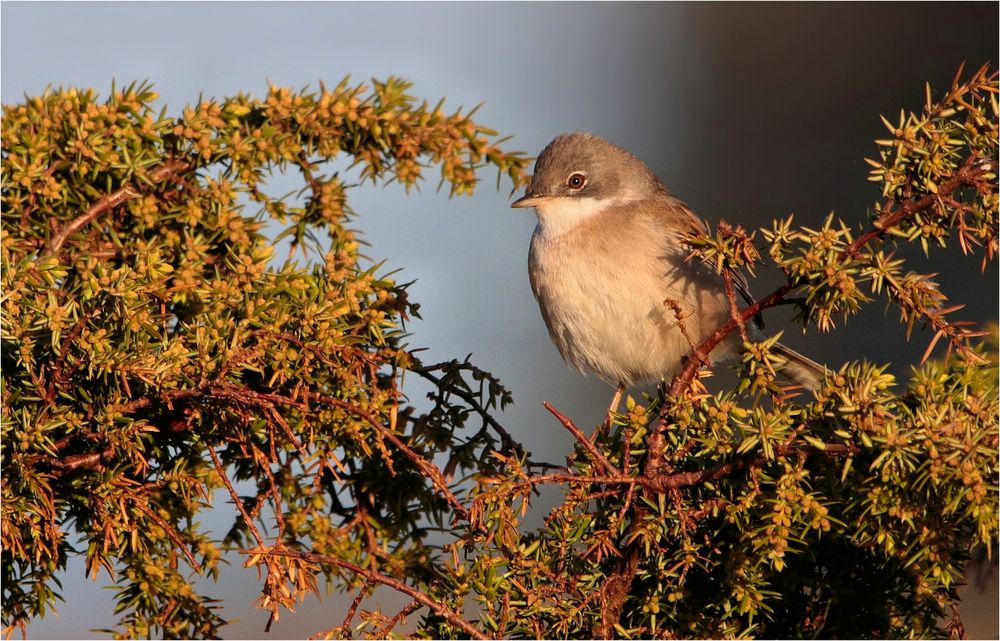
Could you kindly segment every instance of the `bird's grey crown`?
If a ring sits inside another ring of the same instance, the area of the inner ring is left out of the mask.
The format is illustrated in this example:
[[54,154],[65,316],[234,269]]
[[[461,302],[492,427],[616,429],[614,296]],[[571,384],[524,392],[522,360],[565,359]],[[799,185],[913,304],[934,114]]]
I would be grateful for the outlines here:
[[[643,162],[627,151],[595,135],[584,132],[563,133],[549,143],[537,158],[528,194],[532,196],[576,196],[600,199],[628,197],[640,199],[669,193],[664,186]],[[567,184],[567,179],[576,172],[585,174],[587,181],[582,190],[571,190]]]

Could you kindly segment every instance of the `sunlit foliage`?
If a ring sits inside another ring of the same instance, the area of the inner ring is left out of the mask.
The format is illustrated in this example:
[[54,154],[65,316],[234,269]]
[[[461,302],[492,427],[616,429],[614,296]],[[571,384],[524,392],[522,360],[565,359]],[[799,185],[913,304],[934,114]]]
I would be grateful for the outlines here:
[[[578,443],[567,466],[533,464],[492,415],[511,399],[503,385],[467,361],[424,365],[403,345],[404,319],[416,309],[403,288],[360,259],[346,198],[351,187],[325,163],[346,155],[365,181],[412,183],[432,164],[453,193],[471,192],[479,166],[492,165],[516,185],[524,178],[525,158],[500,151],[492,133],[463,116],[416,104],[399,81],[306,93],[273,88],[262,102],[244,96],[188,107],[180,118],[152,115],[150,89],[135,86],[100,102],[92,92],[58,91],[3,110],[3,611],[10,630],[47,611],[56,601],[54,576],[72,554],[85,553],[90,573],[106,571],[117,580],[121,635],[210,636],[222,626],[215,604],[191,589],[192,575],[218,575],[221,551],[236,545],[262,574],[261,606],[278,616],[326,578],[357,595],[347,616],[321,636],[512,637],[924,637],[962,634],[956,589],[972,547],[997,541],[997,331],[964,323],[930,274],[911,270],[894,249],[913,242],[927,251],[952,243],[990,265],[997,253],[998,76],[986,67],[937,94],[928,87],[923,110],[891,120],[871,166],[883,196],[868,215],[830,216],[815,230],[782,218],[758,233],[721,223],[713,234],[690,238],[691,250],[729,280],[770,258],[787,278],[776,290],[734,316],[702,345],[694,346],[683,370],[652,399],[629,400],[611,424],[588,435],[556,407],[548,410]],[[830,331],[865,306],[889,302],[899,313],[901,341],[917,327],[931,328],[927,351],[904,382],[888,373],[888,364],[852,362],[831,370],[815,395],[783,384],[774,340],[747,344],[737,384],[712,395],[703,384],[712,347],[755,315],[778,304],[795,303],[806,331]],[[196,520],[217,491],[235,498],[235,524],[224,541],[210,540]],[[324,253],[312,266],[277,265],[262,224],[284,223],[283,239]],[[544,485],[560,485],[562,500],[537,528],[524,523],[531,498]],[[398,613],[368,610],[364,600],[378,584],[399,591],[410,600]],[[268,194],[266,179],[280,169],[299,173],[304,191],[287,196]],[[431,407],[411,404],[399,391],[402,373],[429,383]],[[442,543],[426,536],[435,525],[446,528]],[[77,534],[87,549],[69,547]]]
[[[212,602],[191,589],[194,574],[218,575],[221,552],[228,545],[264,545],[263,514],[275,514],[268,537],[294,548],[310,548],[411,579],[432,577],[424,529],[451,521],[453,508],[433,488],[446,486],[442,475],[429,478],[426,459],[445,451],[464,470],[486,457],[501,432],[463,428],[471,413],[509,403],[508,391],[468,362],[424,366],[403,344],[403,321],[417,312],[402,286],[360,257],[347,197],[354,185],[326,166],[335,160],[363,183],[401,182],[409,188],[434,168],[452,194],[472,193],[477,171],[491,165],[519,185],[527,160],[499,149],[494,133],[464,115],[414,101],[405,82],[392,79],[370,87],[345,83],[313,93],[272,87],[262,101],[244,95],[187,106],[178,118],[154,111],[155,92],[136,84],[102,99],[93,90],[56,90],[3,109],[3,462],[3,624],[15,628],[51,609],[58,597],[54,576],[72,554],[85,554],[88,574],[106,571],[115,581],[123,636],[216,636],[221,621]],[[293,559],[267,558],[262,605],[277,614],[317,585],[312,569]],[[216,491],[239,493],[239,517],[223,542],[209,539],[198,516]],[[417,411],[398,390],[406,371],[435,380],[438,400],[429,411]],[[280,235],[300,249],[322,247],[312,264],[279,261],[262,227],[269,223],[285,226]],[[300,175],[301,195],[269,194],[268,177],[281,172]]]

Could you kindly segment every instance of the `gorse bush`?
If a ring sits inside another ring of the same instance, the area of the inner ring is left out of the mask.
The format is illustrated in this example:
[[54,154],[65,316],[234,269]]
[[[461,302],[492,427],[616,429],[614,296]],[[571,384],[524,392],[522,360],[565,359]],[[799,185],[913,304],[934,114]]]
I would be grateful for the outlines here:
[[[360,258],[346,198],[353,187],[331,165],[348,157],[363,182],[413,184],[432,166],[453,194],[471,193],[479,169],[491,165],[518,187],[527,159],[501,150],[494,134],[463,115],[415,103],[401,81],[296,92],[272,87],[264,101],[241,96],[187,107],[179,119],[153,114],[151,89],[135,85],[100,102],[94,92],[55,91],[3,109],[3,617],[9,631],[46,612],[58,600],[56,575],[72,554],[84,554],[90,574],[106,571],[116,581],[120,636],[212,636],[220,633],[218,606],[191,587],[197,575],[218,576],[221,552],[237,547],[262,574],[261,606],[277,617],[325,580],[357,596],[344,621],[322,635],[391,637],[410,616],[412,633],[424,637],[920,637],[963,634],[956,588],[972,547],[996,542],[998,417],[996,333],[953,319],[956,309],[929,275],[908,269],[894,246],[916,242],[927,252],[952,242],[989,265],[997,251],[998,76],[985,67],[936,96],[928,86],[924,109],[889,122],[870,175],[883,189],[866,222],[851,224],[832,215],[816,230],[781,219],[758,235],[723,223],[710,235],[689,238],[692,250],[730,279],[769,257],[787,277],[780,287],[734,316],[702,345],[694,345],[683,370],[650,399],[628,400],[624,411],[589,437],[566,413],[548,408],[578,443],[567,467],[534,463],[493,417],[511,398],[500,382],[467,360],[424,364],[404,344],[404,320],[418,311],[403,287]],[[712,347],[755,315],[778,304],[797,304],[802,326],[824,332],[880,298],[899,310],[902,334],[924,325],[933,331],[926,354],[907,381],[897,382],[884,364],[853,362],[831,372],[813,398],[778,383],[782,360],[766,342],[747,345],[735,387],[711,395],[702,384]],[[230,495],[235,525],[221,542],[208,537],[196,519],[218,491]],[[536,529],[523,523],[532,496],[544,483],[563,486],[563,499]],[[260,233],[271,222],[284,226],[279,236],[317,260],[304,266],[272,260],[276,241]],[[365,611],[363,599],[382,584],[411,599],[397,614]],[[299,174],[303,192],[282,197],[268,193],[266,180],[276,172]],[[431,383],[430,403],[412,404],[399,388],[404,372]],[[444,544],[428,532],[447,526]]]

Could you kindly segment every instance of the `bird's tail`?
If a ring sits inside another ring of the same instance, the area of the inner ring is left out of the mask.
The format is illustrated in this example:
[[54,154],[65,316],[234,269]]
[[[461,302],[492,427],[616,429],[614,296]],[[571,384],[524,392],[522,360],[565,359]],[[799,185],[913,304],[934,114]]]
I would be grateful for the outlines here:
[[796,383],[812,391],[816,391],[822,384],[827,371],[826,367],[777,342],[771,350],[786,360],[785,365],[781,368],[781,373]]

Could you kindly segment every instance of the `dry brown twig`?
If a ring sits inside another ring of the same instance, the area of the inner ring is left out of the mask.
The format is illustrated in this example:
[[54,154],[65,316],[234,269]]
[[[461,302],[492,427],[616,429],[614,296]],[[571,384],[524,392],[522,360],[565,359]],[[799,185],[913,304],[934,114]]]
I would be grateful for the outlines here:
[[583,432],[573,423],[573,421],[559,411],[546,400],[542,405],[558,419],[561,424],[567,429],[586,450],[593,460],[603,468],[608,475],[615,478],[619,478],[622,476],[621,472],[614,467],[610,463]]
[[262,546],[258,548],[240,550],[241,554],[265,556],[279,556],[296,558],[316,563],[332,565],[345,569],[365,578],[370,582],[384,585],[409,596],[459,628],[471,638],[480,639],[488,639],[486,635],[453,610],[414,588],[377,571],[364,568],[352,563],[335,557],[313,553],[292,551],[279,547],[266,547]]

